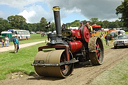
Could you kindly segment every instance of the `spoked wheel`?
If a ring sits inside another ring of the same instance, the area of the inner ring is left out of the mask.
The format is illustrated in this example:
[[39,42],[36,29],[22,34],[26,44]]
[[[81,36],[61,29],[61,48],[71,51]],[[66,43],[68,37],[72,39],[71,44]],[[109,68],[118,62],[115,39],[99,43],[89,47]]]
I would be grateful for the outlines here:
[[[72,73],[74,65],[73,63],[71,64],[64,64],[66,60],[67,61],[68,61],[72,59],[73,57],[71,53],[69,51],[69,57],[68,59],[64,50],[56,50],[52,51],[44,52],[42,51],[38,52],[36,56],[35,57],[34,61],[35,63],[33,64],[38,64],[34,66],[36,73],[40,76],[50,76],[61,77],[63,78],[70,75]],[[43,66],[44,65],[46,66]]]
[[103,63],[104,54],[104,50],[102,40],[101,39],[96,37],[92,37],[91,39],[90,37],[89,46],[88,45],[89,49],[90,53],[89,51],[89,57],[93,65],[99,65]]
[[100,60],[101,55],[100,57],[101,54],[101,49],[97,40],[96,45],[96,55],[99,62]]
[[[63,76],[68,76],[72,73],[73,69],[73,64],[67,64],[69,65],[64,65],[60,66],[61,74],[62,72]],[[68,60],[72,59],[72,54],[70,52],[70,57],[68,59],[67,56],[66,57],[65,53],[64,51],[61,57],[60,62],[61,64],[61,62],[70,61]]]

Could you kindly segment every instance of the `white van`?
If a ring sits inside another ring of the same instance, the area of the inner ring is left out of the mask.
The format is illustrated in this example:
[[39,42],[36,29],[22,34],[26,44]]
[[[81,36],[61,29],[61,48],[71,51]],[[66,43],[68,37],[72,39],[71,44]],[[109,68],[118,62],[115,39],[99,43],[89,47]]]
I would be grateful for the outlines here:
[[28,30],[20,30],[12,29],[7,30],[12,32],[12,37],[13,37],[17,36],[19,40],[24,39],[29,39],[30,38],[30,34]]
[[125,31],[123,30],[115,30],[117,31],[113,31],[109,34],[114,38],[115,38],[119,35],[125,35]]

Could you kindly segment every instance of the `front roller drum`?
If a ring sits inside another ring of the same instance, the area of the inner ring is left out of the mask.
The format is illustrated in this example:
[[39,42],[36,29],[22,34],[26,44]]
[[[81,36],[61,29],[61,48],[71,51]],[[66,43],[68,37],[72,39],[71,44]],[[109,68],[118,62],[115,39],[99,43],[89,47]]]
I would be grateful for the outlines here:
[[50,76],[59,77],[63,77],[63,78],[70,75],[72,73],[73,69],[73,63],[69,64],[63,64],[63,62],[71,60],[73,57],[71,53],[68,54],[70,54],[68,59],[64,50],[53,50],[55,51],[42,52],[44,51],[39,51],[35,57],[34,63],[35,62],[37,62],[35,61],[39,62],[38,64],[34,66],[36,73],[40,76]]

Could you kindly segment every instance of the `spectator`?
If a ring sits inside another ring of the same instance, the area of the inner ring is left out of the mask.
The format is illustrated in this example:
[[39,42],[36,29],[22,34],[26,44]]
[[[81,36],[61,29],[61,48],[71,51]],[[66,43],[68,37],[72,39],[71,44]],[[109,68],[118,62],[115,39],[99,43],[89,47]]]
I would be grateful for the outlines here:
[[41,34],[41,37],[44,37],[45,33],[43,31]]
[[5,46],[8,47],[9,45],[9,39],[7,35],[5,38]]
[[119,35],[122,33],[119,31],[118,34]]
[[66,29],[66,27],[64,23],[62,26],[62,30],[65,29]]
[[4,39],[2,39],[2,47],[4,47]]
[[13,37],[14,49],[14,53],[17,53],[19,49],[19,42],[17,38],[17,37],[16,35],[14,39]]
[[94,36],[93,33],[93,29],[91,25],[90,26],[89,22],[87,22],[86,25],[89,30],[91,37]]
[[93,33],[93,28],[92,27],[89,23],[88,21],[86,24],[86,25],[91,33],[92,31]]
[[106,45],[110,46],[109,45],[109,38],[108,33],[105,37]]
[[77,29],[81,29],[82,25],[83,27],[83,22],[80,22],[80,27]]

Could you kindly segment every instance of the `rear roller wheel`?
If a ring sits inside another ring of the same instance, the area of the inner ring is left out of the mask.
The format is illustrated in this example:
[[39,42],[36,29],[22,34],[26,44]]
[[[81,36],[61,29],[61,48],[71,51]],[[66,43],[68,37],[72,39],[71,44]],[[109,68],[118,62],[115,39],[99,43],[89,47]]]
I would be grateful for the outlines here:
[[89,51],[89,57],[93,65],[99,65],[103,63],[104,54],[104,50],[102,40],[101,39],[96,37],[92,37],[91,39],[90,37],[89,45],[88,45],[90,53]]
[[[72,73],[73,69],[73,64],[61,65],[60,67],[59,64],[61,64],[63,62],[71,60],[73,57],[71,53],[69,53],[69,57],[70,56],[68,59],[64,50],[53,50],[55,51],[44,52],[42,51],[38,52],[34,60],[35,61],[43,61],[43,64],[46,64],[50,66],[34,66],[36,73],[40,76],[52,76],[59,77],[63,77],[63,78],[70,75]],[[56,66],[57,65],[59,66]]]

